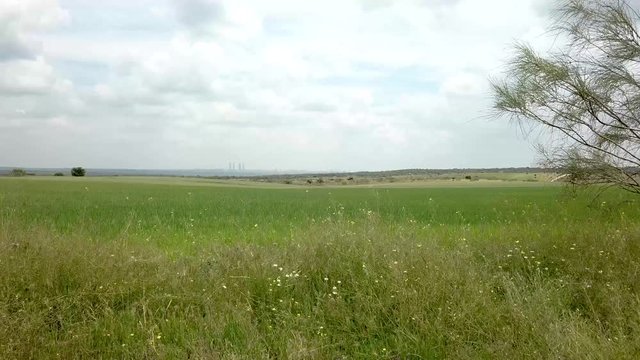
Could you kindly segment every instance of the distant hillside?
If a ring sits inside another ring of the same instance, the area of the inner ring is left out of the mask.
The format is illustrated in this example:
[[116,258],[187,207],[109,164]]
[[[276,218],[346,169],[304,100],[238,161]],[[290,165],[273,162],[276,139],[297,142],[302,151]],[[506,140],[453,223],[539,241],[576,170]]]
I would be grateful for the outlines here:
[[268,176],[270,177],[287,177],[303,175],[316,177],[321,176],[325,177],[338,176],[378,177],[399,176],[425,175],[462,174],[491,173],[541,173],[553,172],[553,170],[540,168],[528,167],[521,167],[515,168],[464,168],[442,169],[406,169],[382,171],[369,171],[347,172],[322,172],[302,174],[278,174]]

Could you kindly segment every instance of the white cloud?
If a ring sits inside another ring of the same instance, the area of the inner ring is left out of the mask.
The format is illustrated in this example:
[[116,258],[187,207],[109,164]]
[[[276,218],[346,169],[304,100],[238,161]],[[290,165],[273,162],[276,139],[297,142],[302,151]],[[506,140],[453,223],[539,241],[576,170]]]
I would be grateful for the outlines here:
[[487,79],[484,78],[476,74],[466,72],[463,72],[447,77],[443,82],[441,89],[442,92],[447,95],[453,95],[468,96],[477,95],[487,91]]
[[69,21],[70,17],[68,12],[60,7],[57,0],[3,0],[0,4],[0,17],[3,28],[8,28],[18,32],[24,31],[43,30],[47,30]]
[[68,22],[70,18],[69,13],[60,8],[56,0],[5,0],[0,3],[0,61],[13,59],[30,58],[37,52],[39,44],[31,35],[32,32],[43,31],[49,30],[61,24]]
[[9,62],[0,63],[0,94],[9,95],[32,95],[58,93],[69,91],[71,87],[71,82],[58,78],[53,67],[45,62],[41,57],[34,61],[28,60],[17,60]]

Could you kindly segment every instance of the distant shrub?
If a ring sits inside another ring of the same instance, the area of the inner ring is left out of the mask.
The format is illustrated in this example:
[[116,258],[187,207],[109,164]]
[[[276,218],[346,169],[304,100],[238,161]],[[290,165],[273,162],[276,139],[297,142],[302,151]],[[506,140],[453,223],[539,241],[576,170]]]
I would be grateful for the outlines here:
[[54,176],[64,176],[64,173],[60,172],[56,172],[55,174],[54,172]]
[[84,168],[80,167],[75,167],[71,169],[71,175],[75,177],[81,177],[86,175],[86,171]]
[[10,172],[10,176],[18,177],[22,177],[27,175],[27,172],[24,170],[19,168],[15,168]]

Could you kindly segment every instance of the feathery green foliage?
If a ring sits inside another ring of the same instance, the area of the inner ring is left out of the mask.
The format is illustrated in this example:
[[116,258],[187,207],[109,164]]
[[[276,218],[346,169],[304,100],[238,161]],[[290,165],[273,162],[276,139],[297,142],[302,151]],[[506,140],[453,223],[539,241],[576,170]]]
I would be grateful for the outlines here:
[[556,12],[556,20],[553,30],[565,45],[550,54],[540,55],[525,43],[515,46],[515,55],[507,66],[504,80],[493,82],[494,108],[497,116],[507,116],[522,124],[534,126],[550,133],[553,139],[550,146],[541,148],[547,166],[554,167],[571,175],[570,179],[575,184],[610,183],[635,193],[640,193],[640,38],[637,27],[640,15],[623,0],[564,0]]

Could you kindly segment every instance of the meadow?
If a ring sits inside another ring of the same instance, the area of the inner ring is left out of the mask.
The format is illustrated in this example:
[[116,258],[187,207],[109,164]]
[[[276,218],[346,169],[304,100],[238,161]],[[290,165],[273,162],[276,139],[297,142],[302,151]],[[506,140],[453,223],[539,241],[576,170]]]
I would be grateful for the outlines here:
[[561,186],[519,182],[413,184],[405,186],[294,186],[164,178],[0,178],[0,358],[237,359],[449,359],[505,358],[632,359],[640,357],[640,200],[622,191],[574,192]]

